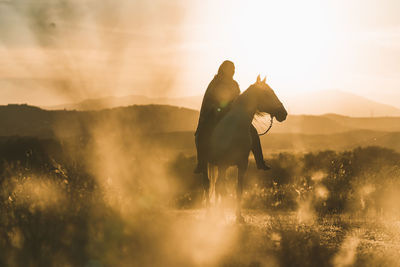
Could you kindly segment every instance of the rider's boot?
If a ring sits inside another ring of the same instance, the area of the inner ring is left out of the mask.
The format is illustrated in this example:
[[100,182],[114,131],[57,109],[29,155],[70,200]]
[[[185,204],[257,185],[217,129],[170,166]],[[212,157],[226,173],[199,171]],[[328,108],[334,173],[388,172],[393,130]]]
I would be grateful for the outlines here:
[[269,170],[272,168],[267,164],[265,163],[263,155],[262,150],[260,139],[256,130],[254,127],[251,127],[250,129],[250,133],[252,140],[252,150],[256,163],[258,169],[265,170]]

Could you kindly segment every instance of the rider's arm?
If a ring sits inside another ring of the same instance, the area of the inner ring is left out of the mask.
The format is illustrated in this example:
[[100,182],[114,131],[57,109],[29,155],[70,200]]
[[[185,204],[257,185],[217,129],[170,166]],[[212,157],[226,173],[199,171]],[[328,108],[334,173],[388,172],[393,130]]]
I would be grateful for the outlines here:
[[217,83],[215,79],[213,79],[210,83],[206,91],[204,96],[202,105],[202,109],[204,109],[204,112],[208,114],[211,113],[213,113],[212,114],[216,112],[219,106],[219,105],[216,94],[216,87]]

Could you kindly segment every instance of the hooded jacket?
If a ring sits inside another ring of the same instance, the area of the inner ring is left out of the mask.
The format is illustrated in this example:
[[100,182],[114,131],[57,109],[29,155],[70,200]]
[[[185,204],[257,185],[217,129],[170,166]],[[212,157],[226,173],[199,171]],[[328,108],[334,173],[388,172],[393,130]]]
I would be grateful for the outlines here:
[[239,85],[233,78],[228,75],[225,75],[221,70],[218,73],[209,84],[204,96],[200,112],[199,121],[196,133],[203,127],[210,129],[212,129],[225,114],[229,110],[230,106],[233,101],[240,93]]

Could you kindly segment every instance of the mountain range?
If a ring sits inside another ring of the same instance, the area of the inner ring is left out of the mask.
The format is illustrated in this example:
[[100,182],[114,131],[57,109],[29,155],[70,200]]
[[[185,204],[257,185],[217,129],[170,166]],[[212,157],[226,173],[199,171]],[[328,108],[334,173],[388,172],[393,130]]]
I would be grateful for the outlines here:
[[400,109],[390,105],[380,103],[355,94],[336,90],[325,90],[323,91],[317,91],[291,95],[284,99],[283,101],[286,105],[289,113],[296,114],[303,114],[316,115],[332,113],[346,116],[357,117],[372,117],[395,116],[400,116]]
[[[395,116],[400,116],[400,109],[389,105],[380,103],[351,93],[335,90],[325,90],[323,91],[309,92],[300,94],[286,95],[281,99],[290,114],[296,114],[319,115],[331,113],[347,116],[356,117],[372,117]],[[134,105],[146,105],[151,104],[176,106],[199,110],[201,105],[202,96],[181,97],[173,98],[163,97],[153,98],[141,95],[131,95],[120,97],[107,97],[95,99],[89,99],[76,103],[52,106],[43,108],[51,110],[59,110],[59,109],[84,111],[91,110],[97,110]]]
[[[0,123],[3,127],[0,128],[0,136],[11,135],[46,135],[56,128],[62,128],[65,135],[71,128],[80,129],[90,128],[93,124],[100,123],[119,123],[127,128],[131,127],[138,131],[147,133],[160,132],[173,132],[186,131],[193,132],[196,128],[199,112],[195,110],[167,105],[137,105],[108,109],[87,111],[65,110],[45,110],[34,106],[10,104],[6,106],[0,106]],[[274,122],[271,133],[302,134],[334,134],[357,130],[363,130],[387,132],[400,132],[400,117],[377,117],[361,118],[344,116],[335,114],[315,115],[293,115],[289,114],[286,121],[283,123]],[[267,119],[266,123],[270,123]]]
[[[143,143],[156,149],[163,148],[194,153],[194,138],[193,133],[196,128],[199,112],[194,110],[165,105],[138,105],[93,111],[45,110],[31,105],[15,105],[0,106],[0,138],[6,138],[12,136],[24,136],[40,138],[61,138],[90,137],[91,135],[114,134],[119,138],[131,139],[140,136]],[[319,115],[289,115],[286,121],[282,123],[275,122],[269,134],[261,138],[261,143],[271,151],[308,151],[328,149],[339,150],[348,149],[358,146],[376,145],[391,148],[400,151],[400,117],[390,117],[356,118],[333,114]]]

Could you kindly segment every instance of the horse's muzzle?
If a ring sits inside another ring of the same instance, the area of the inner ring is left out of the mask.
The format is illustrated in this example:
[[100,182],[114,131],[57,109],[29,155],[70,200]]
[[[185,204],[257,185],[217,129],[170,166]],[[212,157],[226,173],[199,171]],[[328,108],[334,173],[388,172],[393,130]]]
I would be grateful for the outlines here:
[[274,116],[279,122],[285,121],[283,120],[286,120],[288,114],[285,108],[283,106],[282,109],[281,109],[277,112],[274,114]]

